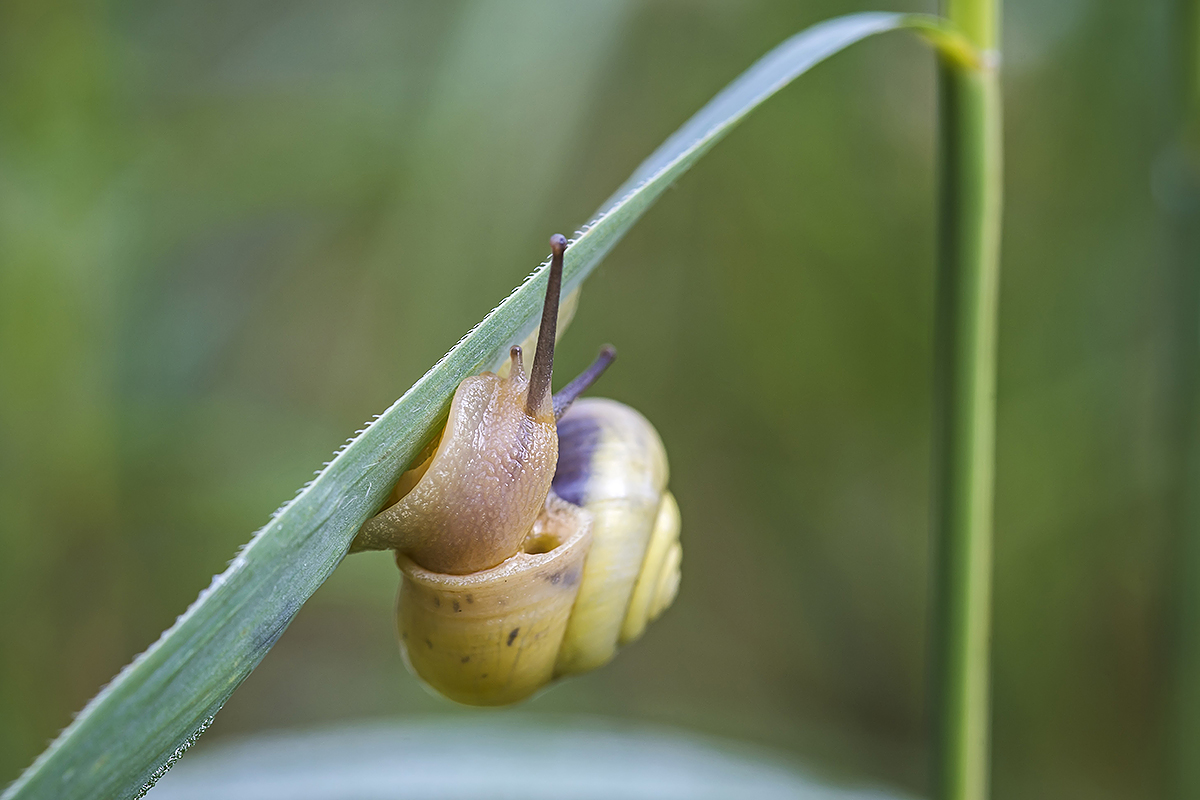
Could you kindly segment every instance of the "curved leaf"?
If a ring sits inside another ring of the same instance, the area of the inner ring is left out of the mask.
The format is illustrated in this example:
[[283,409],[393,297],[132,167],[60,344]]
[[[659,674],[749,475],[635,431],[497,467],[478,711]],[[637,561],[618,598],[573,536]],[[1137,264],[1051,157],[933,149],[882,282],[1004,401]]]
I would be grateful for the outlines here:
[[[510,345],[520,341],[534,328],[544,290],[544,275],[536,271],[383,414],[361,432],[292,500],[282,507],[169,630],[104,688],[0,799],[125,797],[143,794],[198,737],[237,686],[263,658],[304,603],[337,567],[358,528],[382,503],[399,474],[444,421],[454,389],[463,378],[500,365]],[[919,29],[952,57],[962,58],[963,41],[934,17],[885,13],[864,13],[828,20],[790,38],[748,69],[678,130],[641,165],[567,250],[564,268],[564,294],[578,286],[665,189],[762,102],[820,61],[871,35],[902,28]]]

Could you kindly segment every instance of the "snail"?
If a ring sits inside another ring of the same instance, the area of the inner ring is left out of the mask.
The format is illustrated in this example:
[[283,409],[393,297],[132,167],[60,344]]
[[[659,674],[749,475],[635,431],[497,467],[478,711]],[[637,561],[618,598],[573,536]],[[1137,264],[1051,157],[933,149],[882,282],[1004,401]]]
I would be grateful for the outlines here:
[[[615,349],[605,346],[591,366],[555,395],[550,390],[566,239],[558,234],[551,239],[552,254],[546,294],[531,370],[525,375],[522,346],[512,346],[506,368],[466,378],[457,387],[445,427],[396,484],[384,509],[362,525],[350,551],[393,549],[402,577],[396,611],[398,632],[407,664],[425,683],[452,700],[471,705],[503,705],[521,701],[559,677],[591,670],[611,660],[618,647],[634,640],[673,602],[680,582],[680,510],[667,486],[668,466],[665,449],[654,427],[637,411],[613,400],[580,397],[615,359]],[[573,311],[574,294],[563,303],[565,312]]]

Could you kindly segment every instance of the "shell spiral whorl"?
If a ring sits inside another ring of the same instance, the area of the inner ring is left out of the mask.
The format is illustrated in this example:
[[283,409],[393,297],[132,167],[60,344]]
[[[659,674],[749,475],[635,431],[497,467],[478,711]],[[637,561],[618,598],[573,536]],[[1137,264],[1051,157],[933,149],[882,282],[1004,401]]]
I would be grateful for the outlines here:
[[[654,427],[637,411],[618,402],[600,398],[584,398],[571,407],[558,423],[560,453],[552,487],[555,494],[591,513],[593,520],[593,543],[585,567],[583,581],[558,660],[561,673],[583,672],[604,664],[614,656],[617,647],[639,637],[648,622],[669,605],[678,582],[679,554],[669,558],[669,553],[679,551],[679,514],[673,497],[666,489],[669,471],[665,449]],[[663,601],[658,585],[671,594]]]

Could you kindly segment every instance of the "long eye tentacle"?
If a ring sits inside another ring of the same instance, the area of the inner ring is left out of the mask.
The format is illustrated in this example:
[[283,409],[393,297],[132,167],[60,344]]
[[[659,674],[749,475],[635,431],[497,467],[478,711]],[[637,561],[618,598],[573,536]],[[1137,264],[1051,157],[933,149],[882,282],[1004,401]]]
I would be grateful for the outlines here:
[[553,408],[556,421],[560,419],[575,400],[584,392],[593,385],[598,378],[603,374],[616,358],[616,349],[611,345],[605,345],[590,366],[553,396]]
[[531,369],[529,386],[526,404],[526,413],[531,417],[536,416],[544,400],[550,391],[564,255],[567,245],[567,239],[559,233],[550,238],[552,256],[536,351]]

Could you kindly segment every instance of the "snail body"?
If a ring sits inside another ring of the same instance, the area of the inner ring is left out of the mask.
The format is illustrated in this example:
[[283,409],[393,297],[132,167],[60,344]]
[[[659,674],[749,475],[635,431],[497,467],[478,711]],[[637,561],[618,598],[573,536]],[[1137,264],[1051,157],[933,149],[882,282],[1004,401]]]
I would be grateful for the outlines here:
[[672,602],[679,584],[679,509],[667,488],[668,469],[665,448],[650,422],[628,406],[605,399],[575,400],[612,362],[616,352],[606,347],[593,365],[556,395],[549,394],[565,238],[556,235],[540,331],[530,376],[525,375],[521,347],[512,347],[506,370],[465,378],[456,391],[445,428],[416,466],[400,476],[387,507],[364,524],[351,550],[393,549],[403,578],[397,602],[397,628],[408,665],[427,684],[453,700],[471,705],[504,705],[526,698],[559,676],[586,671],[609,661],[619,646],[635,639]]
[[464,574],[490,568],[518,552],[525,537],[542,510],[554,472],[558,450],[551,399],[547,396],[532,416],[524,411],[529,382],[520,363],[520,349],[514,350],[513,367],[506,378],[489,373],[466,378],[456,390],[447,422],[433,456],[419,467],[420,474],[398,482],[398,488],[415,480],[412,488],[363,526],[359,538],[363,543],[380,540],[431,571]]

